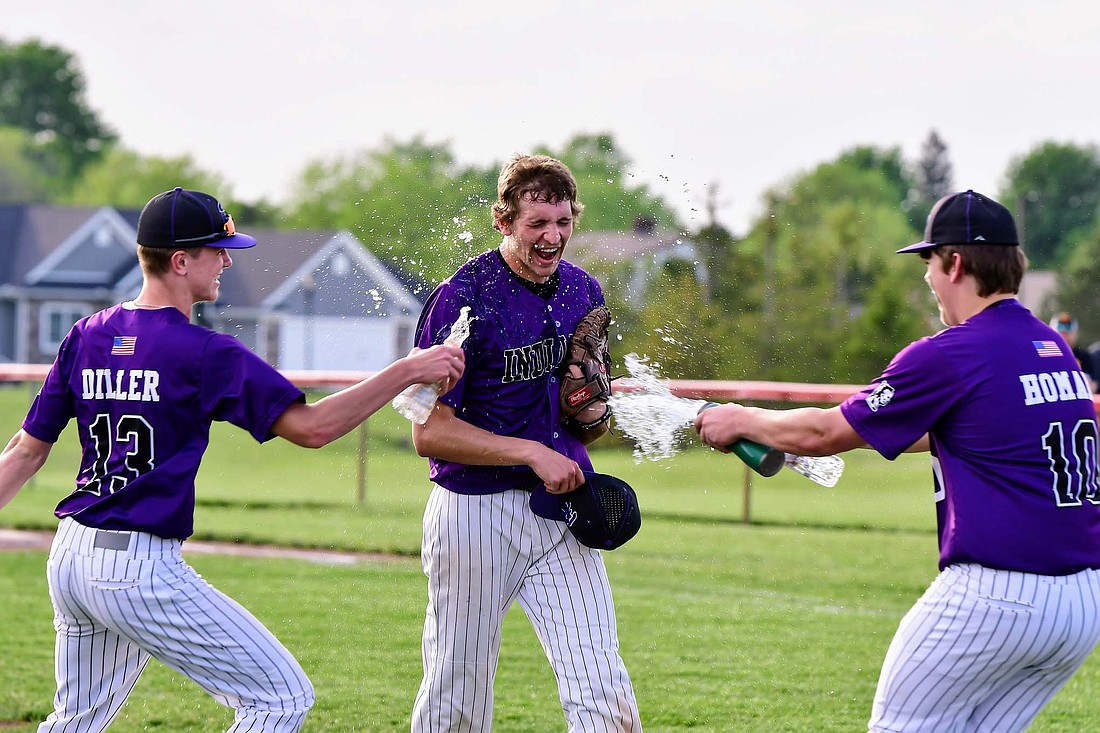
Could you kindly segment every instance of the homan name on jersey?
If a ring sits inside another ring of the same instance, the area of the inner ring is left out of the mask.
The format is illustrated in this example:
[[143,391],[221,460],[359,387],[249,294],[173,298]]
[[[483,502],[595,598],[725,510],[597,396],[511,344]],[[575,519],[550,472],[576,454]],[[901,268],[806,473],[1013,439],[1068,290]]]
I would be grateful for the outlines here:
[[157,370],[131,369],[120,369],[114,370],[106,368],[103,369],[82,369],[81,374],[83,399],[104,399],[122,401],[160,402],[158,389],[160,376]]
[[1023,389],[1026,406],[1057,402],[1077,400],[1092,400],[1091,391],[1082,372],[1076,370],[1026,374],[1020,375],[1019,379]]
[[563,335],[545,339],[536,343],[515,348],[504,350],[504,374],[501,382],[505,384],[512,382],[532,380],[551,372],[564,358],[567,339]]

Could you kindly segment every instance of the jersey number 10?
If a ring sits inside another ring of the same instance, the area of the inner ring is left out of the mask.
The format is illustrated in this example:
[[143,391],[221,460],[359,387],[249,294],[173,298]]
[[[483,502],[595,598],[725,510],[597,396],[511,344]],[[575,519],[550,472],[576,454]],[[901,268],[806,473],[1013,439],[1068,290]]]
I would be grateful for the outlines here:
[[1083,492],[1084,499],[1093,504],[1100,504],[1100,499],[1097,495],[1097,448],[1098,444],[1097,425],[1094,420],[1082,419],[1075,424],[1067,442],[1062,422],[1051,422],[1043,438],[1043,446],[1047,454],[1054,480],[1053,489],[1057,506],[1080,506]]

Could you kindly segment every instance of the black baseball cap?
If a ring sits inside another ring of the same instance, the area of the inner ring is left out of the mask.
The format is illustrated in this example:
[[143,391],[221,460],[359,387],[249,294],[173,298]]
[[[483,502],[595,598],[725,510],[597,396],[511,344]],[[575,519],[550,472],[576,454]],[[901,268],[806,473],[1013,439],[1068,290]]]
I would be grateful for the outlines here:
[[580,543],[595,549],[613,550],[623,545],[638,533],[641,521],[637,497],[633,489],[624,481],[614,476],[585,471],[585,484],[561,497],[564,518],[571,532]]
[[586,546],[603,550],[612,550],[624,544],[636,535],[640,528],[641,518],[636,493],[626,482],[616,477],[584,470],[585,483],[573,491],[565,494],[549,494],[542,483],[534,486],[530,500],[531,509],[536,515],[552,520],[565,522],[576,539]]
[[143,208],[139,217],[137,231],[137,243],[144,247],[173,249],[203,246],[236,249],[255,247],[256,239],[248,235],[236,232],[232,218],[214,197],[205,193],[177,187],[153,197]]
[[943,245],[958,244],[980,244],[1014,246],[1020,244],[1012,215],[1002,204],[972,190],[944,196],[933,207],[928,217],[923,241],[898,249],[896,253],[918,252]]

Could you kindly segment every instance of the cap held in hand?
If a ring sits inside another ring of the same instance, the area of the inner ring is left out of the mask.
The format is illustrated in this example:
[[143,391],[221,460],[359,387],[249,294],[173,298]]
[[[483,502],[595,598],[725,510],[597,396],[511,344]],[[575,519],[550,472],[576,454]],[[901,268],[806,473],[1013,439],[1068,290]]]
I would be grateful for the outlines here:
[[623,545],[637,534],[640,528],[641,520],[637,497],[633,489],[624,481],[613,476],[589,471],[584,471],[586,482],[573,491],[561,495],[548,493],[541,484],[532,491],[531,508],[534,513],[545,518],[566,522],[571,533],[581,544],[598,550],[613,550]]

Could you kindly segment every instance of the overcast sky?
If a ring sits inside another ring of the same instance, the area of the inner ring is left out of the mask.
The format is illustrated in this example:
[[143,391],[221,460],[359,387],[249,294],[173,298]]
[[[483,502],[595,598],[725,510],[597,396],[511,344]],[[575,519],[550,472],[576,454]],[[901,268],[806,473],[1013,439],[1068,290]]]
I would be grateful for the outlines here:
[[690,229],[704,222],[707,193],[716,184],[719,219],[740,234],[759,211],[762,192],[854,145],[897,146],[913,160],[932,128],[948,143],[957,186],[995,195],[1010,160],[1042,141],[1100,143],[1100,5],[1093,0],[1031,2],[986,0],[917,2],[847,0],[838,3],[724,0],[544,3],[288,0],[192,0],[184,2],[49,0],[6,2],[0,36],[12,43],[35,37],[75,53],[87,79],[87,100],[129,149],[155,156],[192,155],[200,166],[223,175],[239,198],[284,200],[291,182],[309,160],[338,156],[421,135],[430,143],[448,143],[461,163],[489,164],[541,144],[556,148],[576,133],[610,131],[634,163],[631,174],[678,209]]

